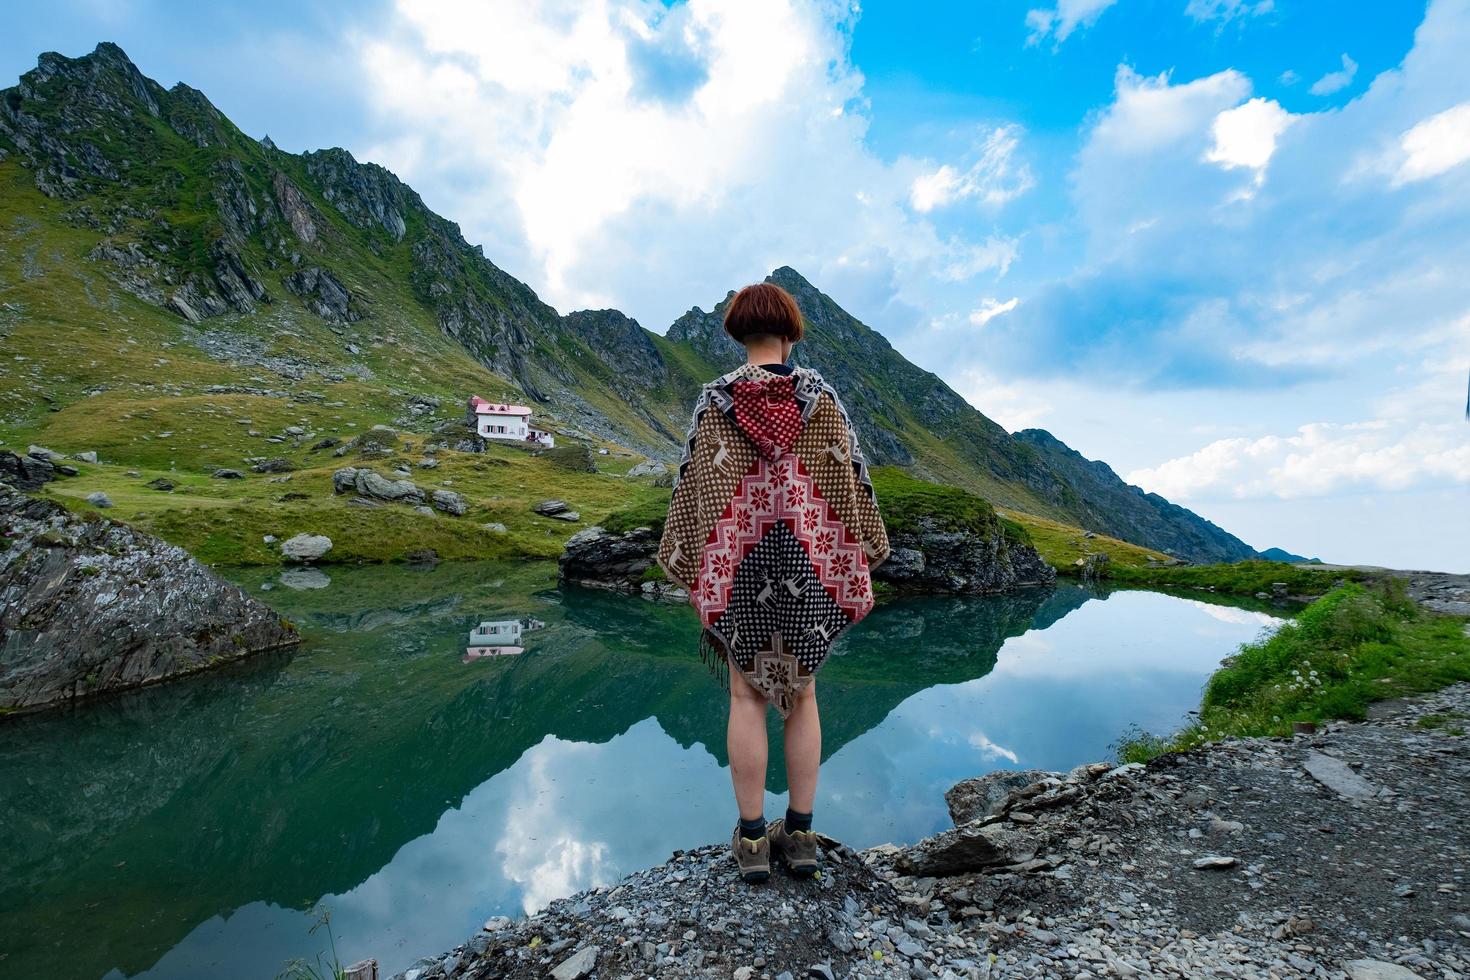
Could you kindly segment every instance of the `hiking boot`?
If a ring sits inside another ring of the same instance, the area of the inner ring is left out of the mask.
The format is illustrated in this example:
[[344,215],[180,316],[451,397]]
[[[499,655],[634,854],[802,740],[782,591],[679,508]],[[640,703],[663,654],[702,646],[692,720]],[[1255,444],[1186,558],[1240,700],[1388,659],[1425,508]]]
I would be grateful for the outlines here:
[[787,832],[784,825],[784,817],[768,824],[767,833],[772,851],[786,866],[790,873],[798,877],[813,877],[819,869],[816,834],[812,830]]
[[737,825],[732,840],[732,849],[742,880],[752,883],[765,881],[770,875],[770,838],[768,834],[756,839],[742,837],[741,830]]

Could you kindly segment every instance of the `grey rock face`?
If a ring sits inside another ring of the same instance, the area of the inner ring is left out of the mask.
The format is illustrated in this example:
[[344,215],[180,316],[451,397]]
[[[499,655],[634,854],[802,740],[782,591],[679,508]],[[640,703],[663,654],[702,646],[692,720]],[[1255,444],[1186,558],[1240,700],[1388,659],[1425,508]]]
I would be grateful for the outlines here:
[[322,558],[333,546],[330,537],[303,533],[294,536],[282,543],[281,552],[289,560],[300,562],[309,562]]
[[47,459],[42,459],[29,455],[21,456],[9,451],[0,453],[0,480],[22,490],[31,491],[37,490],[57,476],[55,466]]
[[559,575],[563,582],[628,594],[640,594],[651,599],[687,600],[687,592],[667,580],[645,580],[644,576],[655,564],[659,540],[651,528],[640,527],[621,534],[610,532],[599,526],[593,526],[577,533],[568,540],[559,562]]
[[889,559],[874,569],[873,577],[906,591],[975,594],[998,592],[1025,585],[1045,585],[1055,581],[1056,573],[1032,547],[1009,539],[1003,535],[945,528],[936,520],[926,517],[919,520],[917,530],[889,534],[893,551]]
[[432,494],[432,505],[439,510],[457,516],[462,516],[468,511],[468,505],[464,497],[456,492],[440,489],[435,489]]
[[285,287],[303,300],[308,309],[323,319],[336,323],[354,322],[363,319],[351,293],[330,271],[313,265],[296,271],[282,280]]
[[298,643],[298,634],[268,608],[215,575],[181,549],[120,523],[98,517],[81,519],[53,502],[32,498],[0,484],[0,520],[9,536],[0,558],[0,709],[36,709],[83,697],[151,683],[255,652]]
[[1000,813],[1012,793],[1048,777],[1055,777],[1056,773],[1035,769],[1001,770],[958,782],[945,793],[945,800],[954,823],[959,826]]

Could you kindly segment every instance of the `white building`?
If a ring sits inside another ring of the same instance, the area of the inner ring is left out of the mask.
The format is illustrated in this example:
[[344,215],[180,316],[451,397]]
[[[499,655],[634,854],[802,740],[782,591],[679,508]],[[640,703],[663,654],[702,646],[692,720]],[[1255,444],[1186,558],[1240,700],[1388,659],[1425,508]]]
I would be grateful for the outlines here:
[[469,398],[469,411],[477,434],[482,438],[535,443],[549,448],[554,446],[554,438],[547,432],[533,428],[529,424],[532,409],[521,405],[488,402],[477,395]]

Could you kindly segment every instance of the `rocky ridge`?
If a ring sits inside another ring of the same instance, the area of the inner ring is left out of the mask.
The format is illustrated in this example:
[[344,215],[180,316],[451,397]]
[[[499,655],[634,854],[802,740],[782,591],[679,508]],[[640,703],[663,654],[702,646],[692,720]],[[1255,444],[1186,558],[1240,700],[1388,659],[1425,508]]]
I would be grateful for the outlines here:
[[1470,744],[1434,720],[1470,713],[1470,685],[1460,684],[1424,698],[1376,705],[1369,723],[1336,723],[1295,739],[1233,739],[1142,765],[1085,764],[1069,773],[996,774],[961,784],[948,795],[958,826],[908,848],[885,845],[858,852],[824,838],[825,873],[809,883],[778,873],[763,887],[740,884],[724,844],[676,852],[663,865],[564,899],[523,920],[491,919],[483,932],[449,954],[422,959],[397,979],[557,977],[724,977],[792,980],[796,977],[890,977],[989,980],[993,977],[1203,977],[1380,980],[1465,976],[1470,970],[1470,881],[1465,877],[1470,841],[1462,816],[1470,802]]
[[[244,134],[200,92],[181,83],[167,89],[143,75],[118,46],[106,42],[81,58],[48,52],[0,98],[0,162],[54,201],[25,217],[44,235],[53,221],[96,238],[83,259],[57,256],[55,271],[69,282],[99,271],[121,290],[145,302],[217,360],[263,367],[289,378],[374,378],[366,358],[373,349],[444,350],[446,338],[519,391],[562,432],[612,440],[667,461],[677,457],[699,384],[733,365],[734,348],[718,327],[723,305],[688,311],[662,338],[614,309],[560,314],[465,240],[458,226],[427,208],[418,194],[383,167],[358,161],[339,147],[296,155]],[[769,277],[795,294],[809,327],[796,359],[820,369],[844,395],[873,460],[911,467],[925,477],[975,490],[1000,505],[1093,528],[1195,560],[1215,560],[1222,538],[1200,544],[1198,517],[1092,481],[1073,479],[1055,457],[1005,432],[934,375],[911,364],[881,337],[788,267]],[[322,345],[310,359],[249,349],[289,320]]]
[[261,651],[292,645],[300,640],[294,628],[263,605],[213,573],[182,550],[121,523],[98,517],[80,518],[53,501],[31,497],[0,482],[0,520],[5,550],[0,553],[0,713],[36,709],[164,680]]

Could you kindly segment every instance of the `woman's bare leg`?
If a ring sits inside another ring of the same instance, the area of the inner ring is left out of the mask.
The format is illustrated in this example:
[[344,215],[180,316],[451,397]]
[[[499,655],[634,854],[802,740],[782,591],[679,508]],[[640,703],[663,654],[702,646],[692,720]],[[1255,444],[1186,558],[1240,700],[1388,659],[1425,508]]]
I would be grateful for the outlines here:
[[764,799],[768,751],[766,726],[767,702],[744,678],[738,670],[730,669],[730,706],[727,730],[727,748],[734,791],[741,819],[752,820],[761,817],[764,811]]
[[796,696],[794,707],[784,722],[784,745],[789,791],[789,805],[792,810],[802,813],[812,813],[817,783],[821,752],[821,728],[815,690],[815,680]]

